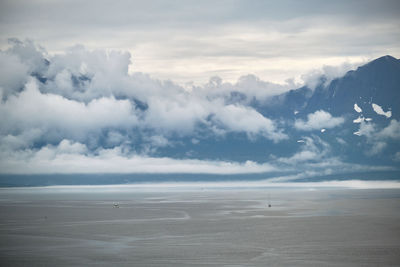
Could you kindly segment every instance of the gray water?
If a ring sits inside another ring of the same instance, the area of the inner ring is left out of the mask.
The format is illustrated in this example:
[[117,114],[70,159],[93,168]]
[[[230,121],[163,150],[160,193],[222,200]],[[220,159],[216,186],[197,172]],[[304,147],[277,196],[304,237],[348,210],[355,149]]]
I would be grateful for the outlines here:
[[[206,265],[213,266],[400,266],[400,190],[335,190],[321,189],[312,191],[304,189],[222,190],[208,190],[153,192],[143,192],[135,190],[109,191],[87,187],[81,190],[65,189],[0,189],[0,266],[202,266]],[[268,196],[270,196],[272,207],[268,208]],[[113,208],[113,203],[118,203],[120,208]]]

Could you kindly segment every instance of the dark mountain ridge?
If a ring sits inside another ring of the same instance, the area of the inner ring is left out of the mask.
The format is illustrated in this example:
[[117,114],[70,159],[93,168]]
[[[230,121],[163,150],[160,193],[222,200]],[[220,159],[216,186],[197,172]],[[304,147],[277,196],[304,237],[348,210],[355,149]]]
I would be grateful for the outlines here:
[[326,85],[324,76],[320,78],[320,83],[313,89],[306,86],[296,89],[291,90],[278,96],[273,96],[264,103],[254,105],[254,107],[264,115],[268,117],[287,119],[304,118],[309,114],[319,110],[323,110],[328,112],[335,116],[344,116],[354,113],[354,104],[357,104],[363,111],[363,115],[367,117],[372,116],[376,117],[377,113],[373,110],[372,105],[374,103],[382,107],[384,111],[389,110],[392,112],[392,118],[398,119],[400,115],[400,60],[388,55],[386,55],[359,67],[355,70],[348,71],[343,77],[336,78]]

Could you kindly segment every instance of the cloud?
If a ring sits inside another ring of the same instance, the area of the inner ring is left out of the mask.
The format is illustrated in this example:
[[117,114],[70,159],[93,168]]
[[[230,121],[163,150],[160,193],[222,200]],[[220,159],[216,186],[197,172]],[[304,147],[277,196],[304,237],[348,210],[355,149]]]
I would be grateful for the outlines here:
[[330,145],[322,140],[322,139],[316,136],[310,137],[303,137],[300,150],[289,157],[282,157],[275,160],[280,163],[284,163],[290,165],[296,165],[300,163],[303,164],[306,162],[317,162],[322,160],[330,151]]
[[[329,145],[316,136],[305,137],[301,147],[290,156],[274,157],[268,164],[260,156],[257,161],[243,161],[239,162],[223,159],[232,158],[229,154],[216,159],[215,154],[201,152],[201,146],[211,140],[223,140],[227,146],[234,146],[230,138],[242,138],[274,148],[278,142],[290,142],[291,132],[284,129],[288,122],[273,120],[258,105],[270,96],[283,91],[295,83],[290,81],[282,85],[266,82],[253,75],[245,76],[236,83],[225,82],[216,76],[203,86],[182,86],[170,81],[160,81],[146,74],[128,72],[133,60],[129,52],[108,50],[89,50],[82,46],[75,46],[62,52],[52,54],[30,41],[23,42],[13,40],[9,49],[0,52],[6,63],[2,80],[2,97],[0,103],[0,168],[2,173],[91,173],[95,172],[150,173],[198,173],[221,174],[265,173],[285,171],[291,172],[293,180],[300,171],[308,175],[329,174],[342,165],[352,168],[331,155]],[[343,124],[344,118],[334,117],[326,111],[320,110],[307,115],[307,120],[295,120],[294,127],[299,130],[308,131],[333,128]],[[397,138],[398,122],[394,121],[374,138],[383,140]],[[362,135],[372,135],[372,130],[363,124]],[[190,155],[202,155],[200,159],[184,159]],[[197,147],[201,153],[193,152]]]
[[286,134],[282,133],[281,131],[277,131],[277,127],[273,121],[265,117],[258,112],[252,108],[239,105],[234,105],[230,104],[223,107],[223,108],[216,110],[214,115],[212,121],[217,121],[217,125],[222,125],[223,129],[230,131],[240,132],[246,129],[246,133],[252,138],[260,134],[276,142],[283,140],[288,138]]
[[[368,166],[345,163],[335,158],[329,157],[329,148],[327,144],[315,136],[316,140],[308,139],[302,151],[289,158],[280,158],[269,162],[259,163],[249,160],[242,162],[215,160],[181,159],[166,157],[154,157],[125,152],[123,147],[116,147],[108,149],[102,148],[92,151],[84,144],[65,139],[56,145],[49,144],[38,149],[16,149],[11,152],[1,149],[0,154],[0,174],[74,174],[97,173],[145,173],[154,174],[161,173],[212,174],[221,175],[244,174],[263,174],[292,173],[267,179],[268,182],[283,182],[336,173],[348,173],[360,171],[384,171],[393,170],[393,168],[384,166]],[[315,152],[314,157],[299,157],[304,155],[303,151]]]
[[28,78],[28,66],[21,62],[21,60],[15,55],[0,51],[0,81],[1,99],[6,98],[11,94],[19,91],[22,89]]
[[[77,5],[73,2],[59,1],[55,2],[39,1],[30,2],[2,1],[0,13],[2,20],[0,45],[4,45],[4,40],[10,36],[34,38],[40,42],[46,42],[52,54],[78,42],[86,43],[91,50],[112,47],[129,51],[136,56],[134,70],[149,73],[161,79],[172,79],[184,83],[190,81],[205,83],[211,75],[219,75],[225,80],[236,81],[238,77],[251,73],[268,80],[283,82],[287,79],[299,76],[307,70],[326,64],[337,65],[345,61],[356,61],[389,53],[399,55],[399,21],[398,17],[399,3],[390,0],[381,2],[366,1],[361,8],[358,1],[340,1],[333,5],[325,1],[311,1],[301,4],[288,0],[277,3],[267,3],[257,0],[251,6],[244,0],[238,1],[222,1],[218,3],[214,1],[170,1],[167,9],[162,1],[153,1],[149,3],[141,1],[121,1],[111,6],[108,1],[89,1]],[[197,6],[194,12],[188,12],[193,6]],[[42,9],[47,11],[44,15]]]
[[366,152],[367,155],[376,155],[380,153],[387,147],[387,143],[382,141],[374,141],[372,144],[371,148],[368,150]]
[[278,170],[275,167],[267,163],[262,164],[251,161],[247,161],[242,163],[226,161],[217,161],[182,159],[176,159],[165,157],[158,158],[134,154],[126,155],[121,147],[115,147],[112,149],[99,149],[95,152],[90,152],[84,144],[79,143],[68,140],[62,140],[57,146],[48,145],[38,150],[17,150],[11,155],[4,155],[4,151],[1,152],[0,169],[2,174],[41,174],[64,173],[76,174],[77,173],[188,173],[211,174],[233,174],[266,173]]
[[[142,155],[153,155],[161,148],[177,146],[179,142],[170,141],[171,137],[196,137],[217,135],[221,137],[230,133],[245,133],[251,141],[260,138],[280,142],[288,137],[276,122],[266,117],[250,106],[248,100],[256,97],[265,98],[269,93],[268,84],[255,77],[245,79],[239,84],[224,83],[215,78],[202,87],[196,86],[189,88],[180,86],[170,81],[160,81],[141,73],[129,73],[128,69],[131,63],[131,55],[126,52],[107,50],[89,50],[82,46],[74,46],[61,53],[49,54],[41,47],[30,41],[11,40],[11,47],[4,51],[0,51],[0,55],[4,60],[1,75],[1,84],[2,100],[0,104],[0,146],[12,157],[13,151],[24,149],[36,151],[49,145],[55,145],[65,140],[82,144],[87,148],[87,153],[117,147],[128,153],[138,153]],[[236,101],[231,97],[235,94],[243,94],[246,101]],[[254,83],[259,85],[258,90],[249,90]]]
[[366,155],[376,155],[382,152],[387,146],[388,141],[395,140],[400,140],[400,122],[394,119],[392,119],[389,124],[389,125],[382,129],[380,131],[374,123],[362,122],[361,121],[359,129],[355,134],[361,136],[366,136],[367,142],[371,145],[370,149],[366,151]]
[[318,85],[327,86],[333,80],[340,77],[344,76],[348,71],[356,69],[359,66],[367,62],[365,60],[361,60],[357,62],[344,62],[338,65],[324,65],[319,69],[314,69],[305,74],[301,75],[301,79],[305,85],[314,90]]
[[163,95],[154,95],[147,97],[149,98],[147,103],[149,107],[145,114],[144,122],[148,127],[156,129],[161,132],[165,131],[178,133],[181,135],[185,135],[193,133],[197,124],[198,123],[205,122],[206,118],[210,113],[210,109],[214,104],[204,99],[194,97],[187,93],[180,90],[174,94],[173,91],[171,96]]
[[319,110],[315,112],[307,115],[307,121],[301,120],[302,119],[296,120],[294,125],[296,129],[306,131],[320,130],[324,128],[330,129],[336,127],[340,125],[345,122],[344,118],[340,117],[332,117],[332,115],[328,112],[321,110]]
[[49,138],[53,135],[59,135],[59,139],[68,138],[72,138],[83,141],[90,132],[98,132],[105,128],[111,128],[126,129],[136,126],[138,122],[136,111],[129,100],[118,100],[113,97],[94,99],[87,104],[72,100],[67,99],[62,96],[54,94],[42,94],[38,89],[37,82],[31,78],[21,93],[17,95],[10,96],[7,101],[0,103],[0,116],[4,119],[0,126],[1,132],[8,134],[20,134],[27,130],[38,129]]
[[30,73],[41,74],[46,71],[48,63],[47,59],[48,55],[46,51],[43,47],[36,45],[32,40],[28,39],[24,41],[20,41],[19,39],[13,38],[8,38],[8,43],[12,46],[5,52],[9,54],[16,55],[22,63],[23,62],[27,67]]
[[400,162],[400,151],[398,153],[397,151],[393,157],[393,160],[397,162]]
[[[82,101],[89,101],[94,98],[116,96],[132,97],[136,95],[141,99],[145,93],[137,88],[137,84],[129,80],[128,69],[131,62],[131,55],[127,52],[100,50],[89,51],[84,46],[78,45],[70,48],[64,53],[57,54],[50,58],[51,61],[45,74],[47,81],[41,88],[41,91],[59,94],[67,98]],[[143,80],[142,82],[143,90],[147,89]]]
[[248,96],[249,100],[256,99],[262,102],[271,96],[280,94],[294,88],[300,87],[300,84],[295,82],[292,78],[285,81],[285,83],[278,84],[261,80],[260,78],[254,75],[245,75],[238,78],[237,84],[234,84],[234,90],[242,93]]
[[378,138],[389,139],[399,140],[400,138],[400,122],[394,119],[390,121],[389,125],[380,131],[376,134]]
[[310,137],[304,137],[299,149],[289,157],[280,157],[278,158],[272,157],[271,164],[282,170],[286,170],[290,173],[288,174],[279,175],[268,179],[269,182],[285,182],[299,180],[308,178],[326,176],[336,174],[350,174],[356,172],[381,171],[392,171],[397,169],[390,166],[367,165],[345,162],[340,156],[333,154],[333,150],[330,144],[314,134]]

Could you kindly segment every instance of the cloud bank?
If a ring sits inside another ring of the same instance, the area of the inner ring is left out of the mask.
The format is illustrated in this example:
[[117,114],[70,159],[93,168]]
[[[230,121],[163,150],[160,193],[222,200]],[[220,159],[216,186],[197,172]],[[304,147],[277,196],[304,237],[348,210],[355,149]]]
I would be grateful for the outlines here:
[[[23,42],[13,38],[8,49],[0,52],[1,71],[0,92],[0,123],[1,173],[67,173],[71,172],[86,173],[111,173],[115,172],[156,173],[212,173],[219,174],[265,172],[274,171],[275,167],[265,163],[261,164],[250,161],[240,163],[220,160],[215,161],[190,159],[178,159],[151,156],[160,148],[176,145],[176,138],[197,138],[198,143],[202,135],[221,138],[230,133],[244,134],[249,140],[264,139],[277,143],[288,138],[277,122],[263,115],[248,104],[251,99],[258,98],[262,99],[271,94],[270,90],[271,84],[260,81],[257,77],[249,76],[242,79],[236,84],[224,83],[217,76],[201,87],[184,88],[169,81],[159,81],[141,73],[130,74],[128,70],[131,63],[130,53],[116,51],[98,50],[90,51],[81,46],[75,46],[62,53],[51,55],[30,40]],[[257,90],[246,90],[257,83]],[[232,92],[240,97],[233,97]]]
[[[195,134],[199,129],[199,125],[211,132],[234,132],[245,133],[252,137],[261,136],[270,140],[279,141],[287,137],[274,121],[264,116],[252,108],[239,101],[229,101],[229,93],[239,88],[247,88],[243,79],[238,85],[224,84],[215,85],[213,81],[201,88],[197,87],[187,89],[168,81],[162,82],[140,73],[128,74],[130,59],[129,53],[110,51],[89,51],[81,46],[72,47],[66,53],[50,56],[29,41],[23,42],[12,40],[12,47],[0,54],[4,77],[1,81],[1,103],[0,110],[3,120],[1,126],[2,133],[21,137],[28,131],[36,130],[52,140],[53,144],[66,138],[84,143],[87,136],[103,134],[111,138],[110,142],[116,141],[115,130],[119,132],[121,141],[125,141],[129,134],[146,131],[155,135],[166,135],[177,134],[182,136]],[[250,93],[246,98],[255,97]]]
[[116,147],[112,149],[98,149],[95,154],[89,150],[84,144],[78,143],[74,143],[68,140],[62,140],[59,145],[55,146],[48,145],[36,151],[19,151],[0,162],[0,168],[3,173],[16,174],[43,174],[66,173],[175,173],[221,174],[235,174],[266,173],[278,170],[268,163],[260,164],[250,161],[242,163],[223,161],[193,160],[189,159],[175,159],[164,157],[158,158],[140,155],[128,155],[124,154],[121,147]]
[[[0,174],[98,173],[189,173],[225,175],[232,174],[276,174],[275,181],[286,181],[307,178],[317,174],[328,175],[340,171],[353,172],[363,170],[389,170],[383,166],[365,166],[347,163],[333,154],[331,144],[315,135],[312,131],[337,127],[345,123],[345,118],[334,117],[327,111],[319,110],[307,115],[306,120],[296,119],[286,121],[277,117],[270,117],[262,108],[269,108],[271,98],[292,86],[296,86],[296,82],[290,81],[284,86],[261,80],[255,75],[242,76],[236,83],[225,82],[220,78],[214,76],[204,85],[181,86],[171,81],[161,81],[139,72],[129,72],[132,59],[129,52],[109,50],[91,50],[79,45],[72,47],[61,53],[51,54],[31,41],[11,39],[9,48],[0,52]],[[364,135],[374,144],[383,140],[397,139],[398,122],[393,119],[390,125],[378,133],[371,131],[372,124],[361,123],[360,135]],[[256,159],[243,157],[238,160],[230,160],[225,156],[248,145],[261,146],[265,151]],[[289,148],[293,143],[297,146],[288,155],[271,150],[280,144]],[[194,147],[213,152],[199,158],[193,152]],[[292,139],[294,131],[303,135],[301,144]],[[213,147],[219,140],[233,140],[221,146]]]

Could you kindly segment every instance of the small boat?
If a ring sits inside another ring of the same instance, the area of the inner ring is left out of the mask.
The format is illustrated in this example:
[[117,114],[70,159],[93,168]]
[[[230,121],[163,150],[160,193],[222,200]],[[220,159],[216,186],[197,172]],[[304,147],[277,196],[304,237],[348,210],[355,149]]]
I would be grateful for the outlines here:
[[113,204],[113,208],[119,208],[119,204],[115,203]]

